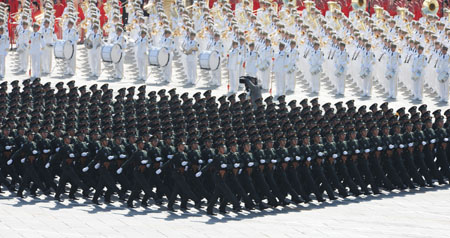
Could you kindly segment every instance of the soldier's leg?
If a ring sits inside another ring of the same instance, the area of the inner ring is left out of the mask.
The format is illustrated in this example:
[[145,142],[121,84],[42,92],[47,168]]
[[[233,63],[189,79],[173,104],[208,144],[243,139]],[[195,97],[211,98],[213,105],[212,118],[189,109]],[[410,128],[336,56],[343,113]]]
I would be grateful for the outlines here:
[[375,194],[379,194],[380,192],[377,184],[376,184],[372,174],[369,168],[368,164],[368,160],[364,159],[365,158],[360,158],[358,162],[358,167],[361,174],[364,175],[366,183],[371,185],[372,192]]
[[30,183],[31,179],[28,173],[25,173],[19,186],[19,188],[17,192],[17,196],[19,197],[23,197],[23,192],[26,187],[28,187],[29,183]]
[[394,165],[398,172],[404,184],[405,184],[410,188],[415,188],[414,184],[412,183],[410,175],[408,174],[403,162],[401,155],[397,154],[393,156],[393,159]]
[[406,188],[402,180],[394,167],[392,162],[392,158],[388,157],[384,157],[383,159],[384,163],[384,168],[387,173],[388,177],[393,183],[396,186],[400,189]]
[[429,186],[433,186],[433,183],[432,178],[428,169],[426,165],[424,159],[424,155],[422,151],[416,150],[414,154],[414,161],[417,167],[419,172],[425,179],[425,180]]
[[426,186],[425,182],[422,177],[418,172],[418,170],[414,162],[414,160],[412,154],[407,153],[404,157],[404,163],[406,167],[408,174],[410,174],[414,182],[418,184],[422,187]]
[[[273,170],[266,169],[268,170],[266,171],[265,172],[265,179],[274,196],[278,198],[279,202],[284,204],[286,195],[285,194],[283,195],[279,188],[279,187],[275,180]],[[293,196],[292,201],[299,203],[299,201],[300,203],[298,195],[295,199]]]
[[[301,188],[300,186],[301,190],[298,189],[300,188],[294,189],[287,177],[286,171],[284,169],[280,168],[281,169],[278,169],[277,173],[280,180],[287,192],[291,195],[291,198],[295,203],[297,198],[299,199],[296,201],[301,201],[299,198],[299,194],[305,202],[307,202],[311,201],[310,197],[306,193],[302,186]],[[298,172],[297,175],[297,176],[299,180],[301,176]],[[301,193],[298,193],[299,190]]]
[[317,179],[316,182],[318,184],[322,184],[322,186],[325,190],[330,200],[336,200],[336,197],[334,196],[334,192],[330,185],[330,184],[325,175],[321,166],[313,166],[313,173],[315,173]]
[[441,174],[448,178],[449,180],[450,178],[450,169],[449,162],[448,162],[446,150],[445,150],[442,148],[439,148],[438,147],[436,155],[437,159],[438,166],[439,164]]
[[237,176],[233,174],[229,176],[229,180],[228,181],[229,187],[233,193],[241,198],[244,202],[247,209],[252,209],[255,205],[247,194],[242,186],[239,181]]
[[319,190],[319,188],[316,183],[310,170],[307,166],[300,166],[300,169],[301,175],[303,179],[309,188],[315,195],[317,200],[320,202],[321,202],[325,201],[322,194]]
[[370,193],[367,186],[363,181],[361,175],[352,159],[350,159],[346,161],[346,163],[350,176],[353,178],[357,185],[359,185],[366,195]]
[[255,178],[254,182],[254,186],[259,188],[263,195],[267,197],[268,201],[268,202],[271,206],[275,206],[279,204],[278,203],[275,197],[272,193],[269,188],[269,186],[265,180],[263,174],[259,171],[255,171],[254,174],[254,178]]
[[382,168],[377,158],[373,156],[373,157],[370,158],[369,161],[371,167],[375,178],[383,184],[387,190],[391,190],[395,188],[394,187],[391,181],[386,177],[385,173]]
[[342,161],[338,161],[336,164],[336,168],[338,169],[338,173],[340,177],[340,180],[342,180],[344,184],[348,187],[353,194],[355,196],[359,196],[361,193],[357,186],[351,177],[349,173],[345,163]]
[[332,166],[334,165],[327,164],[329,165],[324,165],[324,168],[326,172],[325,174],[327,179],[332,187],[337,189],[339,193],[340,196],[344,197],[344,198],[348,196],[347,190],[345,189],[339,180],[335,170]]
[[431,173],[432,177],[437,178],[440,184],[446,183],[445,182],[442,175],[439,170],[438,170],[434,161],[434,154],[429,147],[424,150],[425,158],[425,162],[428,168]]
[[249,193],[251,198],[258,204],[261,204],[261,199],[253,185],[253,184],[249,175],[242,173],[239,178],[240,178],[240,182],[244,189]]

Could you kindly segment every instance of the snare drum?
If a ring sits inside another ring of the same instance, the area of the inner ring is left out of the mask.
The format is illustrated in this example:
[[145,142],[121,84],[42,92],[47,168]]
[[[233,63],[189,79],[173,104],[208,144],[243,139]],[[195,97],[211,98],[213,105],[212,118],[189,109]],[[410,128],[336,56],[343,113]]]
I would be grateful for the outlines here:
[[199,64],[201,69],[208,70],[216,70],[219,68],[221,59],[220,58],[219,53],[216,51],[205,51],[199,54]]
[[167,49],[168,48],[161,47],[163,48],[159,48],[153,47],[155,48],[151,48],[148,55],[149,64],[152,66],[164,67],[168,65],[170,59],[170,55]]
[[69,60],[73,57],[74,51],[74,46],[67,40],[68,41],[63,40],[59,40],[55,42],[54,49],[54,54],[55,58],[60,59]]
[[109,45],[104,45],[101,50],[101,55],[102,59],[104,62],[113,63],[119,63],[122,58],[122,49],[120,45],[118,44],[107,44]]

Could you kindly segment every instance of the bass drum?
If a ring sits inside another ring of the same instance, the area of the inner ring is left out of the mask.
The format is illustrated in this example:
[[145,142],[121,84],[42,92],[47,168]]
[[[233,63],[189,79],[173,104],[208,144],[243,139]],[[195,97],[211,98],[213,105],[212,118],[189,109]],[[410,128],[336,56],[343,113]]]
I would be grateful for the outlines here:
[[205,51],[199,54],[199,64],[201,69],[208,70],[217,70],[220,66],[220,64],[221,60],[218,52],[216,51]]
[[104,62],[113,63],[119,63],[122,58],[122,49],[120,45],[118,44],[107,44],[109,45],[104,45],[101,50],[101,55],[102,59]]
[[74,51],[74,46],[68,41],[63,40],[59,40],[55,42],[54,49],[54,54],[55,58],[60,59],[69,60],[73,57]]
[[164,67],[168,65],[170,59],[170,55],[167,49],[168,48],[161,47],[163,48],[158,48],[154,47],[156,48],[151,48],[148,55],[148,60],[150,65],[153,66]]

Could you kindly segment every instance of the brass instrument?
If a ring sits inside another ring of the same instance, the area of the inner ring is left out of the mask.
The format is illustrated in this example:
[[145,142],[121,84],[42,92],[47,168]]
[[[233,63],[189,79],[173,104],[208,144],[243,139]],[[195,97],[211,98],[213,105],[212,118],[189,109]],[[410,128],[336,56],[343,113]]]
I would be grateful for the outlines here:
[[422,11],[424,15],[436,15],[439,9],[439,2],[436,0],[425,0],[422,5]]
[[383,13],[384,9],[381,7],[377,5],[375,5],[374,8],[375,14],[377,19],[382,19],[383,17]]
[[352,0],[352,3],[351,4],[354,11],[359,10],[363,10],[363,12],[366,8],[366,0]]

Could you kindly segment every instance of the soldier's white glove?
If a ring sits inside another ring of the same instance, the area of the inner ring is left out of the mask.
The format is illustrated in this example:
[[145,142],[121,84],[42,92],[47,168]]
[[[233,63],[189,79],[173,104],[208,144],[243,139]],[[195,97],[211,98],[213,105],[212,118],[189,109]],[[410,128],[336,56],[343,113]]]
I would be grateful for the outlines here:
[[60,148],[58,147],[54,150],[57,152],[59,152]]
[[394,145],[390,144],[389,147],[389,149],[393,149],[394,147]]
[[370,153],[371,150],[369,149],[365,149],[364,153],[365,152],[366,153]]
[[100,163],[96,163],[98,164],[95,164],[94,168],[96,169],[96,170],[100,168]]
[[163,170],[159,169],[154,172],[158,175],[162,172],[162,171]]
[[337,154],[333,154],[332,157],[332,158],[336,159],[338,156]]
[[272,158],[271,163],[277,163],[277,160],[273,159]]
[[227,168],[227,164],[221,164],[221,168],[224,168],[222,169]]
[[119,158],[123,159],[127,157],[125,154],[121,154],[120,153]]
[[444,142],[448,142],[449,140],[449,138],[444,138]]
[[284,161],[287,162],[288,162],[292,159],[289,157],[285,157]]
[[117,174],[121,174],[123,169],[124,168],[119,168],[116,172]]
[[322,152],[318,152],[318,156],[321,157],[324,155]]
[[25,160],[27,159],[23,158],[21,159],[21,163],[25,163]]
[[308,156],[307,161],[311,161],[312,159],[313,158],[309,157]]
[[211,163],[213,160],[214,159],[208,159],[208,163]]
[[141,164],[147,164],[148,162],[148,160],[143,160],[142,159]]
[[82,170],[82,172],[87,172],[89,169],[89,167],[84,167]]
[[32,153],[34,155],[38,154],[38,151],[37,150],[33,150]]
[[114,158],[115,157],[111,155],[106,158],[109,160],[113,160]]
[[399,146],[402,150],[405,146],[403,144],[400,144]]
[[234,163],[234,168],[239,168],[240,164],[238,163]]
[[10,158],[7,162],[7,165],[11,165],[13,162],[12,158],[11,160]]
[[157,157],[154,159],[158,162],[161,161],[162,158],[161,157]]
[[356,154],[359,154],[360,152],[359,148],[358,150],[357,148],[355,151]]
[[150,164],[147,164],[146,167],[149,168],[150,168]]
[[433,139],[429,141],[431,142],[429,143],[434,144],[436,141],[436,139]]
[[13,147],[9,146],[5,146],[6,151],[7,150],[9,150]]
[[45,166],[46,170],[47,169],[50,167],[50,163],[46,163]]
[[168,159],[172,159],[173,157],[173,155],[168,155],[167,157]]
[[298,162],[299,161],[301,160],[300,156],[295,156],[295,158]]
[[343,155],[348,155],[348,153],[349,152],[345,151],[344,150]]
[[43,152],[44,153],[46,154],[50,152],[50,150],[48,149],[44,149]]
[[185,166],[189,163],[186,161],[182,161],[181,164],[183,166]]
[[72,153],[70,153],[69,156],[70,158],[74,158],[76,156]]
[[199,165],[200,164],[203,164],[203,160],[199,159],[201,160],[198,160]]
[[81,155],[83,157],[85,157],[89,154],[86,152],[82,152]]
[[194,175],[197,177],[200,177],[202,174],[202,172],[198,172]]
[[381,147],[377,147],[378,152],[379,151],[382,151],[384,149]]
[[250,167],[251,167],[255,164],[253,162],[249,162],[248,165]]
[[265,162],[264,158],[263,160],[262,158],[260,161],[261,164],[264,164]]
[[412,142],[408,144],[409,147],[413,147],[414,145],[414,143]]

